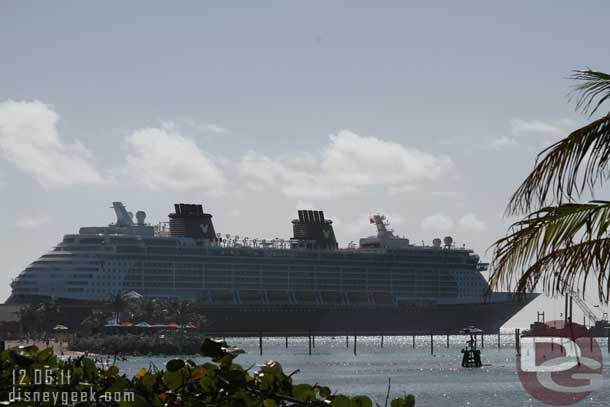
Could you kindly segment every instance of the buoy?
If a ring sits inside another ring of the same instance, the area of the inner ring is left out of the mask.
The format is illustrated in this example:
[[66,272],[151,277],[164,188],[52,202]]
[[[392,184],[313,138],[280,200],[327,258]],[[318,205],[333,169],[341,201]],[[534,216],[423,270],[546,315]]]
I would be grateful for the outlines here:
[[463,329],[461,333],[467,334],[471,337],[466,343],[466,347],[460,351],[463,353],[462,363],[462,367],[467,368],[479,368],[482,366],[481,357],[481,352],[477,348],[476,334],[483,332],[479,329],[472,326]]

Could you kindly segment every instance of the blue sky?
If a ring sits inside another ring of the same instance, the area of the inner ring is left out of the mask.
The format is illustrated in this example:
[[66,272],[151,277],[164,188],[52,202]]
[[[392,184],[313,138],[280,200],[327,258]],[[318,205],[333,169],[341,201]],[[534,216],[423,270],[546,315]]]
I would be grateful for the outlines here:
[[[145,209],[151,221],[164,221],[174,202],[201,202],[214,216],[216,228],[223,232],[261,238],[287,237],[297,207],[316,207],[335,220],[337,235],[342,245],[372,233],[367,218],[371,212],[385,211],[396,230],[417,243],[448,234],[482,254],[505,231],[509,221],[501,216],[509,195],[532,167],[537,151],[587,121],[568,101],[570,70],[587,67],[609,71],[607,2],[588,2],[588,6],[566,1],[512,2],[383,2],[222,2],[131,2],[127,4],[7,1],[0,4],[0,181],[2,233],[0,239],[3,266],[0,270],[0,298],[8,296],[11,277],[77,227],[113,222],[110,202],[122,199],[131,210]],[[523,319],[531,319],[538,308],[560,313],[551,301],[535,305]]]

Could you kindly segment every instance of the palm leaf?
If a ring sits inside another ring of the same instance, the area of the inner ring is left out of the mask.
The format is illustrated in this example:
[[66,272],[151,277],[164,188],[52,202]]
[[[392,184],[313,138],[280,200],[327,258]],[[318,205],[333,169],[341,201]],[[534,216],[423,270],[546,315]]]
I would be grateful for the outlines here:
[[[597,183],[605,181],[609,177],[608,164],[610,153],[610,116],[607,115],[573,132],[564,139],[543,150],[537,157],[535,168],[512,196],[507,209],[507,214],[526,213],[536,207],[547,204],[568,202],[579,196],[588,186],[591,191]],[[572,96],[576,98],[576,109],[592,115],[610,98],[610,74],[587,69],[574,71],[569,78],[581,82],[576,85]]]
[[586,285],[589,275],[594,275],[597,281],[599,300],[607,303],[610,285],[607,273],[610,266],[610,238],[603,238],[586,241],[554,251],[539,259],[522,274],[515,287],[516,293],[523,293],[533,291],[540,281],[542,283],[545,293],[551,295],[561,294],[578,290],[584,298],[586,290]]
[[[545,274],[537,270],[534,266],[545,259],[553,258],[554,253],[562,253],[566,250],[579,244],[594,241],[602,241],[610,235],[610,202],[604,201],[593,201],[585,204],[570,203],[546,207],[534,212],[525,218],[513,224],[509,229],[507,236],[495,242],[493,246],[494,254],[492,263],[493,273],[490,279],[491,287],[496,288],[503,283],[510,288],[516,282],[516,290],[521,294],[533,289],[540,279]],[[566,284],[573,285],[574,281],[573,276],[561,274],[562,278],[566,278]],[[553,287],[547,286],[548,291],[554,294],[558,290],[563,291],[566,287]],[[584,267],[583,272],[587,275],[589,269]],[[591,257],[590,261],[595,263],[596,259]],[[577,273],[578,269],[574,269],[572,273]]]
[[593,115],[599,108],[610,96],[610,75],[602,72],[586,69],[588,70],[577,70],[568,78],[583,82],[576,85],[573,94],[577,98],[576,103],[576,109],[588,114]]
[[610,174],[608,166],[610,162],[610,116],[605,116],[573,132],[567,137],[544,150],[538,156],[534,170],[530,174],[519,187],[510,199],[507,209],[507,214],[513,214],[529,212],[533,208],[550,202],[559,204],[566,201],[570,202],[575,197],[579,196],[588,187],[591,191],[595,185],[606,180]]

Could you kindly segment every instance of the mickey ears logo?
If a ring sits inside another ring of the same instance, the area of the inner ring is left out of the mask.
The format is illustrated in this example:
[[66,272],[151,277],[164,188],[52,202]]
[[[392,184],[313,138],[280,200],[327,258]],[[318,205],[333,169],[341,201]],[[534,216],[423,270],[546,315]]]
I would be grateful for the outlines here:
[[322,229],[324,230],[322,231],[325,238],[328,239],[330,236],[330,230],[326,229]]
[[524,388],[531,396],[544,403],[555,406],[565,406],[572,405],[584,399],[602,386],[602,369],[603,359],[601,350],[598,343],[589,331],[583,325],[562,321],[552,321],[535,327],[521,339],[520,353],[517,357],[517,370],[519,378]]
[[208,224],[200,224],[200,227],[203,233],[206,234],[207,234],[209,226]]

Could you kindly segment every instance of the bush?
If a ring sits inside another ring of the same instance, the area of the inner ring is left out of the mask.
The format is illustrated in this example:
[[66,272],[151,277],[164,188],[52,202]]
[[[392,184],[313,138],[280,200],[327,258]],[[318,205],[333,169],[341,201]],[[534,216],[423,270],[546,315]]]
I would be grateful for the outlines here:
[[[115,365],[107,369],[98,368],[92,360],[83,356],[73,360],[63,361],[56,357],[51,348],[40,350],[33,346],[5,350],[0,357],[0,401],[14,400],[16,387],[21,395],[28,394],[31,400],[12,401],[11,406],[51,406],[56,404],[79,406],[157,406],[178,407],[182,406],[281,407],[303,406],[322,407],[373,407],[373,402],[367,396],[350,396],[334,394],[325,385],[293,384],[292,374],[286,374],[278,362],[268,362],[252,372],[233,362],[242,351],[237,348],[227,346],[225,342],[206,338],[200,348],[202,355],[211,358],[210,362],[198,365],[191,360],[173,359],[166,364],[166,370],[141,368],[132,379],[121,374]],[[414,396],[409,395],[393,399],[390,407],[414,407]],[[93,393],[97,395],[97,401],[85,400],[82,396]],[[66,394],[81,394],[80,398],[66,400]],[[109,394],[115,395],[113,400],[102,399]],[[41,401],[35,402],[31,399],[37,394]]]

